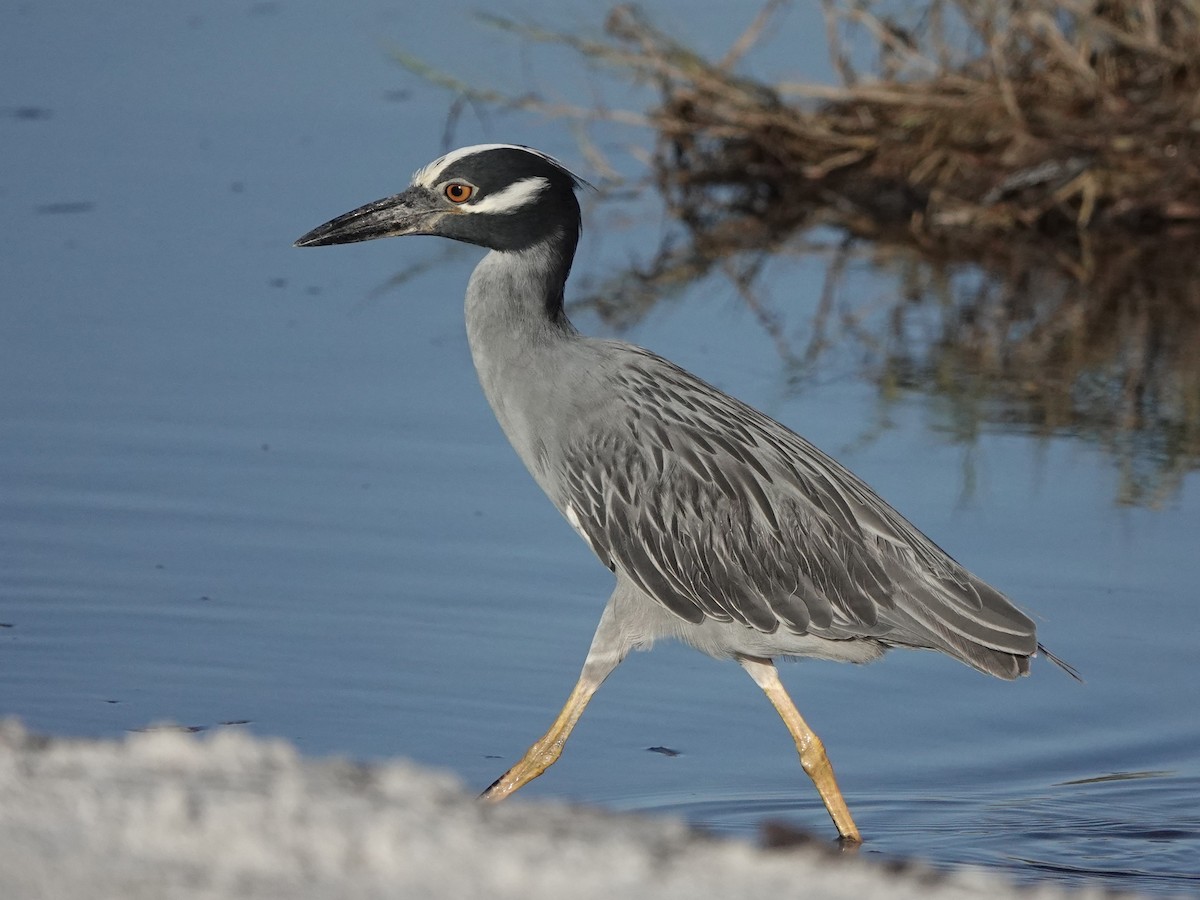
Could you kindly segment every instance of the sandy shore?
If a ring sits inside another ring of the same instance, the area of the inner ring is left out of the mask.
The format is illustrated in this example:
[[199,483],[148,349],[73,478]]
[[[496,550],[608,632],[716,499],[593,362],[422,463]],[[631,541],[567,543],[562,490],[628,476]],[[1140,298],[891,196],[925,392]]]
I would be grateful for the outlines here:
[[402,761],[374,766],[302,758],[286,742],[257,739],[234,729],[199,738],[168,730],[133,735],[122,741],[46,739],[9,722],[0,724],[0,895],[9,900],[40,898],[156,898],[290,898],[519,898],[523,900],[652,897],[656,900],[794,896],[864,900],[1095,896],[1052,889],[1018,891],[992,873],[966,871],[943,877],[921,867],[888,867],[817,844],[776,851],[704,836],[675,820],[617,815],[547,803],[478,804],[452,777]]

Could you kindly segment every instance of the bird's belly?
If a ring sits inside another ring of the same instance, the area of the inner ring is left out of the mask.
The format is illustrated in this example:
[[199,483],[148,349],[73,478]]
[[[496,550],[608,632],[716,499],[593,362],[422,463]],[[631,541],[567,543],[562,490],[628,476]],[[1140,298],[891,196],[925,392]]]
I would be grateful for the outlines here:
[[618,622],[635,646],[647,648],[656,640],[670,638],[679,640],[714,658],[730,658],[744,656],[765,658],[794,657],[816,658],[844,662],[865,663],[877,659],[886,652],[887,647],[871,639],[834,640],[811,634],[796,634],[781,626],[774,633],[765,633],[737,622],[723,622],[708,618],[694,624],[676,615],[619,575],[619,585],[614,597]]

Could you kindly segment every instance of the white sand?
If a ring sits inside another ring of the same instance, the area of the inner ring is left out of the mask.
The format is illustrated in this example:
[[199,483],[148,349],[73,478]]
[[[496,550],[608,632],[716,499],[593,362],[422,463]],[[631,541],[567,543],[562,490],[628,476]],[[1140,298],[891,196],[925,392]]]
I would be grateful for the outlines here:
[[967,872],[942,877],[916,866],[899,873],[819,845],[776,852],[702,836],[675,820],[615,815],[546,803],[478,804],[453,778],[403,762],[367,767],[344,762],[304,760],[285,742],[260,740],[233,730],[198,739],[172,730],[133,735],[123,741],[44,739],[11,722],[0,724],[0,896],[5,900],[139,898],[422,898],[506,898],[570,900],[652,897],[656,900],[759,897],[851,898],[855,900],[1099,896],[1099,892],[1069,895],[1056,889],[1019,892],[991,873]]

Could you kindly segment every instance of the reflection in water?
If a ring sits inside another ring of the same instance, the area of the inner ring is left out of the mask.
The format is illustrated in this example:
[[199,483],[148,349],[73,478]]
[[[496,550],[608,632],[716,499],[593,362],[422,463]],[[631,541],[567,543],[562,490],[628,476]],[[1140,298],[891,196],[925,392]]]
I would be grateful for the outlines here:
[[[1157,504],[1178,489],[1183,476],[1200,459],[1200,361],[1193,349],[1200,345],[1200,262],[1181,242],[1149,240],[1110,245],[1096,255],[1092,272],[1084,281],[1058,268],[1033,247],[1009,262],[1008,270],[983,268],[956,276],[930,263],[910,262],[905,272],[915,303],[897,303],[887,336],[888,355],[880,379],[928,390],[945,399],[948,418],[970,438],[983,423],[1025,426],[1040,434],[1067,433],[1095,441],[1109,452],[1121,469],[1120,503]],[[933,325],[924,335],[911,324],[923,318]]]

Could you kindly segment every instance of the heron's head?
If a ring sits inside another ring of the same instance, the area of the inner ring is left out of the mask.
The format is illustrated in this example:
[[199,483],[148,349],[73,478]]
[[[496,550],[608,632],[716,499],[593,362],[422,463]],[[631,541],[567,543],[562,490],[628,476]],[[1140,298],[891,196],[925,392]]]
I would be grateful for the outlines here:
[[580,212],[575,190],[585,183],[554,158],[527,147],[508,144],[485,144],[461,148],[443,156],[416,171],[407,190],[362,206],[319,226],[295,241],[295,246],[304,247],[354,242],[384,237],[410,235],[437,235],[502,251],[520,250],[553,238],[578,237]]

